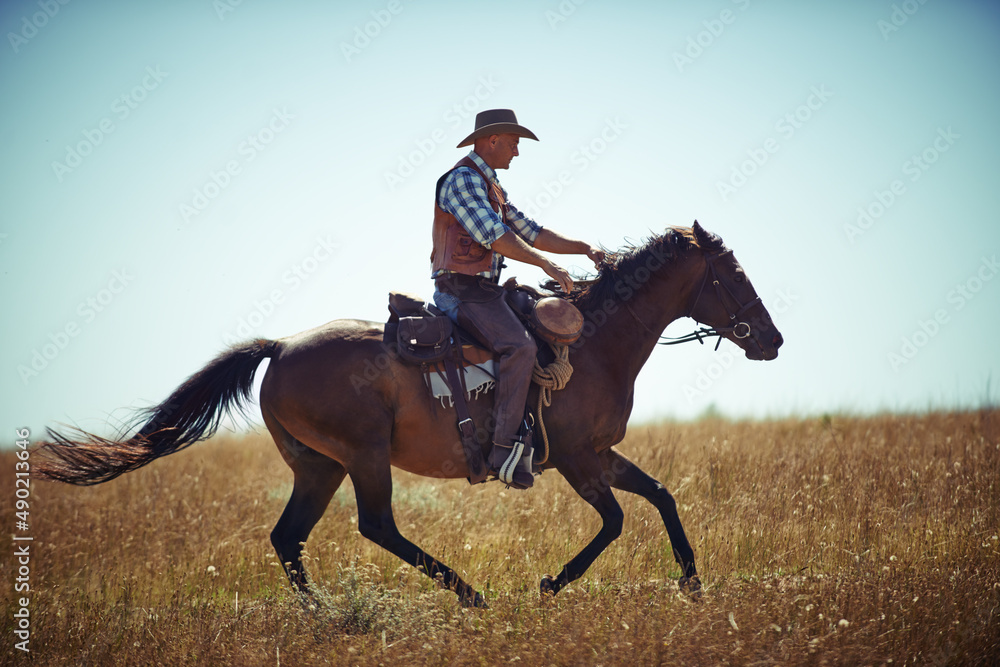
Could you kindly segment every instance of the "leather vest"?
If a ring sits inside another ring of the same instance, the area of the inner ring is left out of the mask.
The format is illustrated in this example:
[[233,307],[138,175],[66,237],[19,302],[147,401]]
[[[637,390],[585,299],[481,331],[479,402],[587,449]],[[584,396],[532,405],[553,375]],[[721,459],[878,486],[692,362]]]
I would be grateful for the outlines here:
[[483,178],[492,209],[500,214],[502,220],[506,220],[507,206],[502,189],[488,178],[472,159],[466,156],[451,169],[438,179],[435,191],[435,205],[432,234],[433,247],[431,256],[432,272],[443,270],[472,276],[491,270],[494,256],[494,252],[474,240],[465,229],[455,216],[443,210],[438,203],[441,187],[448,174],[460,167],[470,167]]

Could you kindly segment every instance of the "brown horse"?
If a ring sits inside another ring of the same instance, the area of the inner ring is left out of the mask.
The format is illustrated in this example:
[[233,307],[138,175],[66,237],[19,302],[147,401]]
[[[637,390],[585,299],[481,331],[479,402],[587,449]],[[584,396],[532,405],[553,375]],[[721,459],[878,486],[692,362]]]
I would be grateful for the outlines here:
[[[79,432],[72,439],[50,430],[50,442],[45,442],[41,477],[82,485],[102,483],[212,435],[224,414],[250,397],[257,365],[266,357],[271,359],[259,393],[263,419],[294,476],[293,493],[270,538],[294,588],[310,592],[301,560],[302,546],[347,474],[355,487],[360,533],[456,592],[463,604],[481,606],[484,598],[448,567],[399,534],[393,515],[391,466],[429,477],[462,478],[468,475],[453,409],[433,409],[418,367],[403,365],[382,343],[383,325],[369,321],[339,320],[278,341],[257,340],[230,348],[185,382],[166,401],[142,414],[143,425],[132,437],[110,440]],[[694,557],[670,493],[613,447],[623,439],[632,406],[635,379],[668,323],[687,315],[737,344],[749,359],[773,360],[783,340],[732,252],[696,222],[692,228],[673,228],[637,247],[609,256],[596,279],[579,283],[569,297],[586,316],[583,336],[569,351],[574,373],[567,387],[555,393],[544,418],[549,436],[549,456],[544,468],[556,468],[601,517],[604,525],[590,543],[555,576],[542,578],[541,591],[555,593],[584,573],[595,559],[622,532],[623,512],[611,489],[633,492],[649,500],[660,512],[682,574],[679,585],[689,593],[700,589]],[[487,446],[492,401],[489,395],[471,402],[469,408]]]

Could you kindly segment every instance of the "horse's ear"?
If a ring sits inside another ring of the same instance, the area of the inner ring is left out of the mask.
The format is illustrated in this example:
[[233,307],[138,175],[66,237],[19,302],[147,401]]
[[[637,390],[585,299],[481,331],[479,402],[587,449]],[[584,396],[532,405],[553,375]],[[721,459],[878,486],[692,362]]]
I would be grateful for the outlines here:
[[699,246],[706,249],[720,248],[723,244],[721,237],[704,229],[696,219],[693,224],[692,229]]

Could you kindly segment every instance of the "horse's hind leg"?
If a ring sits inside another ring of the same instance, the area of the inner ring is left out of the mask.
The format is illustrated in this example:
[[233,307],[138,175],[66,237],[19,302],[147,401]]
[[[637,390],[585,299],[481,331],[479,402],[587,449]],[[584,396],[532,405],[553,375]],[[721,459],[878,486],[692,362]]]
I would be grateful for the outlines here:
[[301,559],[303,544],[325,511],[334,494],[346,477],[346,469],[337,461],[306,447],[296,440],[265,411],[265,421],[283,455],[295,474],[292,494],[280,518],[269,536],[293,588],[310,595],[309,587]]
[[387,446],[384,455],[373,454],[351,464],[350,473],[356,494],[359,518],[359,531],[365,537],[394,554],[409,564],[416,567],[433,579],[440,580],[441,585],[457,594],[463,606],[486,607],[483,596],[461,579],[453,570],[425,552],[400,534],[394,520],[391,505],[392,483]]
[[340,463],[308,449],[296,462],[293,492],[278,522],[271,533],[271,541],[293,587],[309,595],[310,591],[301,558],[303,546],[311,531],[322,516],[334,494],[346,475],[346,471]]
[[675,559],[681,568],[682,574],[679,585],[682,590],[692,594],[697,593],[701,588],[696,569],[693,551],[679,519],[675,500],[662,484],[642,470],[618,451],[611,448],[600,453],[606,477],[614,488],[636,494],[646,499],[658,509],[667,531]]

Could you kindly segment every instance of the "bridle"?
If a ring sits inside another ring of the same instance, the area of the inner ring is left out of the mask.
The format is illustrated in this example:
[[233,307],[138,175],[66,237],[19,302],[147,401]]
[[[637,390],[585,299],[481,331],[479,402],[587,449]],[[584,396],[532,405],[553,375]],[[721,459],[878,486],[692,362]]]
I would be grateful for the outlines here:
[[[658,335],[649,328],[638,316],[626,301],[626,308],[645,329],[658,337],[658,345],[673,345],[697,340],[700,344],[704,344],[704,339],[714,336],[719,336],[715,349],[718,350],[724,336],[731,333],[735,338],[742,339],[749,337],[752,332],[750,324],[740,318],[750,309],[762,302],[759,296],[743,305],[729,287],[720,281],[715,264],[719,258],[732,254],[732,250],[727,249],[706,256],[706,271],[697,295],[684,316],[689,317],[695,311],[707,284],[711,281],[720,302],[726,310],[732,325],[727,327],[703,327],[687,335],[675,338]],[[736,303],[738,308],[734,311],[729,308],[727,300],[723,296],[723,289],[731,301]]]

